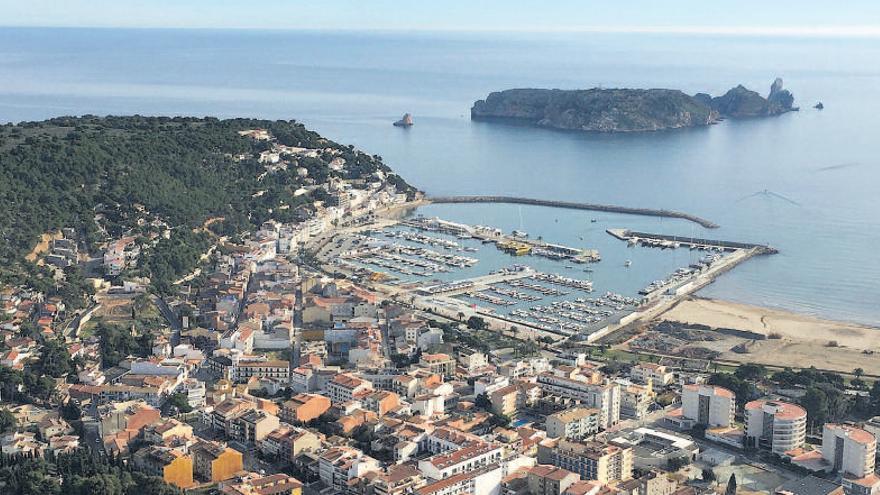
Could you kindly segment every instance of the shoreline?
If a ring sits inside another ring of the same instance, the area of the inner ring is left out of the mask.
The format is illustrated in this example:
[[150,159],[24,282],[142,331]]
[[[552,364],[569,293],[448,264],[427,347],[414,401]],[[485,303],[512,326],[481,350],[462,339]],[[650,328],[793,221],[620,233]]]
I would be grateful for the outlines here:
[[[723,300],[698,297],[687,297],[652,320],[705,325],[714,328],[731,328],[774,337],[761,340],[721,336],[720,340],[698,344],[721,353],[719,359],[743,364],[752,363],[791,368],[807,368],[811,366],[846,373],[861,367],[867,375],[880,376],[880,346],[880,328],[862,324],[830,320],[795,312]],[[746,350],[738,352],[732,350],[739,345]]]
[[[684,299],[657,318],[684,323],[698,323],[716,327],[730,328],[749,331],[765,335],[777,334],[784,338],[819,342],[826,344],[832,340],[837,340],[841,347],[848,347],[858,349],[873,349],[871,339],[877,335],[868,332],[880,332],[880,328],[856,322],[833,320],[798,312],[719,299],[692,296]],[[880,348],[880,340],[873,345]]]

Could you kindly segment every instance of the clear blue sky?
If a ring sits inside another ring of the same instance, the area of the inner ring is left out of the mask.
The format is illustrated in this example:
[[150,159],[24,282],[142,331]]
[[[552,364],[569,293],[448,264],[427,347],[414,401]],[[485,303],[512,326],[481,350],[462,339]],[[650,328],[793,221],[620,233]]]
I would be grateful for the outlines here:
[[880,36],[880,0],[723,0],[420,0],[408,2],[403,0],[103,0],[0,0],[0,25],[11,26],[179,27],[208,28],[439,30],[509,30],[513,31],[596,30],[630,30],[750,32],[853,34]]

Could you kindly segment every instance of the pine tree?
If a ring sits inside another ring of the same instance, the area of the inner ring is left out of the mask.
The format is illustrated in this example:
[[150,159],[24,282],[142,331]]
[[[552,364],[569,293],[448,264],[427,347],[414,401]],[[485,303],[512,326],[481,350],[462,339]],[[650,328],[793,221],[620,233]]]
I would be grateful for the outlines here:
[[736,495],[737,491],[737,483],[735,473],[730,475],[726,488],[725,495]]

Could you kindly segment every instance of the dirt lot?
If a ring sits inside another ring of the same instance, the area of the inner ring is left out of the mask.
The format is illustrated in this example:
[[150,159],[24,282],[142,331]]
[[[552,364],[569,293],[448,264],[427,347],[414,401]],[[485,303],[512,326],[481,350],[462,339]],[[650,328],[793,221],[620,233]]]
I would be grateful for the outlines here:
[[[712,340],[700,340],[691,344],[721,353],[719,359],[744,363],[748,362],[796,368],[811,366],[848,373],[857,368],[863,368],[867,374],[880,376],[880,329],[842,322],[835,322],[782,311],[707,299],[689,299],[659,316],[655,321],[666,321],[740,330],[780,337],[763,340],[756,340],[712,331]],[[731,350],[738,346],[747,352],[738,353]],[[837,341],[838,347],[828,346],[830,341]]]

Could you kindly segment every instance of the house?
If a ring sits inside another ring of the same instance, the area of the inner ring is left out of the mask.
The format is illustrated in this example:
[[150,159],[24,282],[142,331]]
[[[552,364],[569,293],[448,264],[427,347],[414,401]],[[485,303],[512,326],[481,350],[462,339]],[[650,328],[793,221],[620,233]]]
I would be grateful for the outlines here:
[[321,439],[314,433],[306,429],[284,425],[281,426],[269,433],[258,445],[259,449],[263,454],[272,458],[281,459],[292,461],[304,451],[317,451],[321,446]]
[[380,470],[380,462],[364,454],[358,449],[340,446],[331,448],[319,456],[319,476],[323,484],[334,489],[336,493],[346,493],[350,481],[364,476],[369,472]]
[[279,473],[267,476],[257,476],[247,477],[238,482],[225,485],[219,491],[221,495],[301,495],[303,484],[297,479],[287,475]]
[[190,448],[190,453],[193,459],[193,473],[204,481],[217,482],[232,478],[243,469],[243,457],[240,452],[215,442],[200,440]]
[[176,449],[153,445],[140,449],[133,455],[132,462],[135,467],[146,474],[162,478],[165,482],[183,489],[189,488],[194,484],[193,477],[193,461],[191,457]]
[[321,395],[305,393],[300,393],[283,403],[280,415],[281,420],[291,424],[302,423],[306,423],[317,418],[330,409],[331,405],[330,399]]
[[537,465],[528,470],[527,478],[529,491],[531,495],[561,495],[571,485],[580,480],[580,477],[574,473],[558,467],[547,465]]

